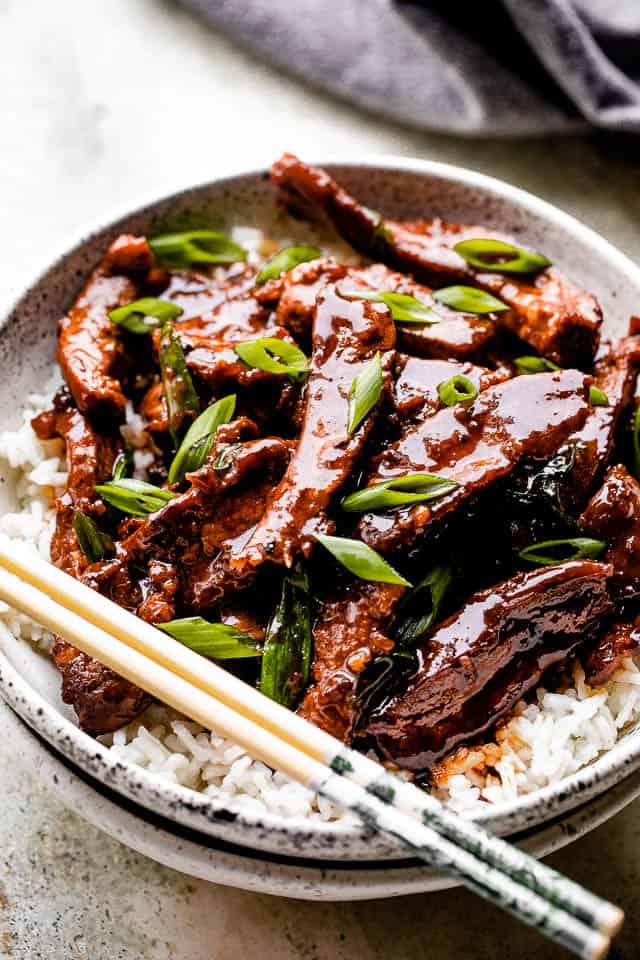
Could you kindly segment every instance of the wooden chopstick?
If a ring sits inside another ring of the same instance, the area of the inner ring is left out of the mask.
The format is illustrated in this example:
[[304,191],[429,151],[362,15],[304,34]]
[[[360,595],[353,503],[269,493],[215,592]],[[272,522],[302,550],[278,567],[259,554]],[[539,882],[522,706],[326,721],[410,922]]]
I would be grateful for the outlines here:
[[21,550],[5,537],[0,537],[0,597],[173,707],[243,746],[248,752],[337,803],[352,808],[376,830],[392,834],[415,855],[459,878],[470,888],[584,957],[603,957],[609,941],[624,919],[621,911],[485,831],[445,810],[438,801],[390,774],[232,676],[36,556],[33,552]]

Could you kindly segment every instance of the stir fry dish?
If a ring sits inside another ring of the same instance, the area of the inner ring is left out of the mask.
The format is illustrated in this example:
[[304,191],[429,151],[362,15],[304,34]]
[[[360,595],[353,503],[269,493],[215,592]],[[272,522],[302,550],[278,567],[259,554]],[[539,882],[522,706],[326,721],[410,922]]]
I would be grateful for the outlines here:
[[[640,355],[640,319],[631,318],[628,335],[613,343],[600,339],[602,312],[594,296],[573,284],[547,257],[486,226],[448,223],[438,219],[397,222],[362,205],[324,172],[285,154],[271,169],[275,201],[300,220],[328,219],[355,254],[339,259],[311,244],[286,247],[260,259],[214,229],[115,238],[58,328],[58,358],[65,382],[51,408],[32,422],[40,439],[63,438],[69,467],[68,487],[58,499],[52,559],[59,567],[194,650],[217,661],[333,735],[419,776],[436,780],[459,749],[483,742],[541,682],[559,687],[577,657],[592,685],[604,684],[640,641],[640,413],[634,398]],[[95,736],[115,730],[142,713],[148,695],[59,638],[52,649],[66,702],[74,706],[81,727]]]

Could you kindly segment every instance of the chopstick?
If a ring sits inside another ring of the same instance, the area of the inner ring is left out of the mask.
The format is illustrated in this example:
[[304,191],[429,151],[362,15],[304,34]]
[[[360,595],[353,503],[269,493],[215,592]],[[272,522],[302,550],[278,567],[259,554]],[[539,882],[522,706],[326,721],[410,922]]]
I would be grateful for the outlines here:
[[458,878],[471,889],[584,958],[604,957],[611,938],[622,924],[623,914],[619,909],[470,822],[445,809],[435,798],[390,774],[373,761],[352,750],[182,645],[5,537],[0,539],[0,597],[174,708],[244,747],[249,753],[342,806],[351,808],[375,830],[392,835],[416,856]]

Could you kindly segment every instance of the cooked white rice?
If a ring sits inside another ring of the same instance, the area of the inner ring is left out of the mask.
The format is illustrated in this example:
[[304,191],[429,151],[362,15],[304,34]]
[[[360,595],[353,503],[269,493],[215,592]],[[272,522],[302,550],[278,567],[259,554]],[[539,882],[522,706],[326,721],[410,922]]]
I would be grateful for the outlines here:
[[[488,804],[501,805],[571,774],[613,746],[624,728],[640,718],[640,656],[628,659],[606,686],[595,690],[585,684],[583,671],[576,665],[572,686],[560,693],[538,689],[535,703],[519,703],[513,718],[500,730],[493,743],[466,751],[451,767],[448,779],[438,787],[438,795],[458,811],[470,816]],[[243,749],[160,705],[153,705],[138,720],[104,740],[118,759],[139,765],[160,778],[221,799],[237,809],[344,822],[351,818],[337,807],[248,756]],[[28,397],[21,428],[0,434],[0,459],[6,463],[5,473],[15,473],[16,510],[0,517],[0,531],[33,548],[47,559],[55,520],[52,499],[66,484],[66,468],[62,441],[39,442],[30,425],[31,417],[49,407],[57,383],[53,379],[44,393]],[[52,636],[27,618],[0,603],[0,619],[14,635],[47,650]],[[148,441],[141,419],[130,410],[122,433],[135,449],[135,467],[141,478],[149,462]]]

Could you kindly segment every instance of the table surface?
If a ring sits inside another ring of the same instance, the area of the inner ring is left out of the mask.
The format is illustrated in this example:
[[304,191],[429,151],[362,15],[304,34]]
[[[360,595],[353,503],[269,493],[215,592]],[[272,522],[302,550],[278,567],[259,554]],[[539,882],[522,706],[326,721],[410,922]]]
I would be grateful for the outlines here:
[[[58,4],[27,0],[0,2],[0,208],[3,212],[0,234],[0,303],[15,294],[49,252],[61,248],[86,225],[148,198],[243,167],[267,164],[285,148],[309,157],[332,153],[393,153],[454,162],[496,175],[532,191],[572,212],[640,261],[638,150],[628,141],[570,140],[466,141],[408,131],[334,101],[249,58],[168,0],[67,0]],[[565,955],[463,891],[447,892],[383,902],[326,904],[301,903],[246,893],[189,879],[135,854],[91,828],[47,793],[9,744],[0,737],[0,778],[3,796],[0,823],[0,956],[18,959],[75,960],[216,960],[278,958],[285,960],[385,960],[399,957],[462,960],[557,957]],[[612,821],[550,859],[556,867],[620,903],[627,911],[627,922],[612,955],[618,958],[636,958],[640,931],[638,875],[640,844],[639,805],[634,804]]]

